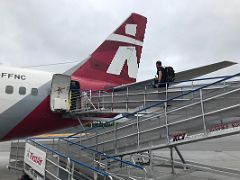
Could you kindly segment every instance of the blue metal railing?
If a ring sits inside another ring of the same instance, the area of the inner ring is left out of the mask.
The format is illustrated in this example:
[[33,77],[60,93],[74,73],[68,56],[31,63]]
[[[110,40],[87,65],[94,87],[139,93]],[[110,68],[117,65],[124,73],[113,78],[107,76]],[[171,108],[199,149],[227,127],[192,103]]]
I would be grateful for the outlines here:
[[[46,150],[58,155],[61,157],[66,158],[64,159],[68,159],[68,158],[73,162],[85,168],[93,171],[97,173],[102,176],[106,177],[110,177],[111,179],[111,175],[110,174],[106,172],[93,167],[87,164],[81,162],[70,157],[69,157],[63,153],[57,151],[52,148],[49,147],[45,145],[41,144],[37,142],[32,139],[27,139],[27,141],[29,141],[43,148],[43,149],[47,149]],[[42,139],[40,138],[34,138],[37,139]]]
[[[215,77],[211,78],[207,78],[197,79],[196,81],[202,80],[219,79],[221,80],[219,80],[209,84],[204,85],[200,87],[182,94],[160,102],[154,104],[141,109],[125,115],[118,118],[112,119],[114,120],[106,121],[106,123],[111,123],[119,120],[125,118],[130,117],[128,116],[134,115],[138,113],[142,112],[153,107],[159,106],[160,105],[164,105],[164,104],[169,102],[175,99],[182,97],[200,90],[214,85],[220,83],[238,76],[240,76],[240,73],[239,73],[229,76]],[[67,137],[72,137],[77,135],[78,134],[88,131],[89,131],[93,130],[99,127],[93,127],[91,128],[90,128],[80,131],[69,136]],[[184,82],[188,82],[186,81],[181,81]],[[189,80],[187,81],[191,81],[193,80]]]
[[59,138],[67,142],[75,145],[82,148],[93,152],[103,156],[107,158],[108,159],[112,159],[126,165],[130,166],[143,170],[145,170],[144,167],[137,165],[134,164],[128,161],[125,161],[120,159],[113,156],[108,155],[100,151],[94,150],[96,149],[89,148],[85,146],[79,144],[75,142],[70,141],[64,138]]
[[[217,76],[215,77],[201,78],[186,80],[176,81],[172,82],[168,82],[166,83],[172,84],[176,84],[189,82],[202,81],[209,80],[222,79],[227,78],[232,76]],[[237,74],[239,75],[237,75],[235,76],[239,76],[240,74]],[[164,83],[163,83],[161,84],[166,84]]]

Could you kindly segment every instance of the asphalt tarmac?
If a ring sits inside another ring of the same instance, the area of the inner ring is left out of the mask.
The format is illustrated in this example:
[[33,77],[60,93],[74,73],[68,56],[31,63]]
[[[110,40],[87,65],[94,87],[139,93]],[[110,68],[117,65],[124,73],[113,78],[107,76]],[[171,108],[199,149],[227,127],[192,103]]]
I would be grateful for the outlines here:
[[[223,138],[210,140],[182,146],[179,146],[180,151],[185,159],[188,160],[213,166],[223,167],[235,169],[240,169],[240,135],[233,136],[225,137]],[[235,177],[206,172],[198,171],[184,171],[180,169],[176,169],[176,174],[172,175],[171,173],[171,169],[167,167],[156,167],[159,168],[159,173],[154,175],[154,179],[158,180],[220,180],[239,180],[240,177]],[[10,171],[7,169],[10,147],[10,142],[0,142],[0,180],[16,180],[20,178],[22,174],[22,172],[11,170]],[[169,157],[169,150],[162,150],[153,152],[160,155],[160,156],[164,156]],[[176,153],[174,153],[174,157],[178,158],[177,157]]]

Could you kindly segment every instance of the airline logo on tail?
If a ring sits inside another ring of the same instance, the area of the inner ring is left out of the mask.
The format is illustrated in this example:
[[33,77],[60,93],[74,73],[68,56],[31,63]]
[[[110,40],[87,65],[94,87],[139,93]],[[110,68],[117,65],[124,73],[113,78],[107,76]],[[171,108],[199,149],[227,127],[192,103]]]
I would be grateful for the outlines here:
[[[128,75],[131,79],[132,78],[136,79],[138,70],[137,55],[136,47],[134,46],[119,46],[113,59],[107,70],[107,73],[116,75],[120,75],[121,72],[124,66],[125,62],[127,62],[128,70]],[[123,35],[115,34],[111,34],[108,38],[107,40],[122,42],[140,46],[144,45],[142,44],[144,43],[131,37],[128,37]],[[135,37],[136,36],[137,28],[137,24],[126,24],[125,29],[125,34],[127,34]]]
[[[88,79],[86,87],[93,89],[93,86],[99,89],[109,87],[136,82],[137,73],[141,60],[141,56],[146,26],[147,18],[141,15],[134,13],[132,13],[116,30],[111,33],[103,43],[92,53],[91,53],[90,57],[80,64],[80,63],[73,68],[68,73],[75,77],[79,79]],[[96,87],[96,82],[100,82],[101,86]],[[92,85],[88,80],[92,80]]]

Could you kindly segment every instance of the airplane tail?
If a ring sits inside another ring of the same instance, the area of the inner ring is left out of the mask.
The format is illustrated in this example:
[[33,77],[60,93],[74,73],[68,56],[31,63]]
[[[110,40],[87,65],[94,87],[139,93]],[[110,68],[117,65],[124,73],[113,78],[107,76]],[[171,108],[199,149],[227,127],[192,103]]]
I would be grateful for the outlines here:
[[114,32],[107,37],[107,38],[84,62],[80,63],[67,72],[67,73],[72,75],[72,77],[77,78],[83,78],[96,81],[102,81],[111,84],[118,85],[132,83],[136,81],[137,74],[140,62],[147,19],[147,18],[141,15],[134,13],[132,13]]

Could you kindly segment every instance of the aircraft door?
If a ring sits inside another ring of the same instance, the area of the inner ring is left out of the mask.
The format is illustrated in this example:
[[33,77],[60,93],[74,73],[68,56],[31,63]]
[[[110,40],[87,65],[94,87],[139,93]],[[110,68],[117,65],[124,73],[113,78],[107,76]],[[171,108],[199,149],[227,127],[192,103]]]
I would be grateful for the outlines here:
[[52,80],[50,98],[50,107],[53,112],[68,112],[70,109],[70,101],[69,94],[70,89],[71,77],[66,75],[60,74],[54,74]]
[[80,108],[81,101],[80,86],[79,82],[71,80],[73,81],[71,81],[70,90],[70,97],[71,101],[70,106],[70,110],[76,110]]

